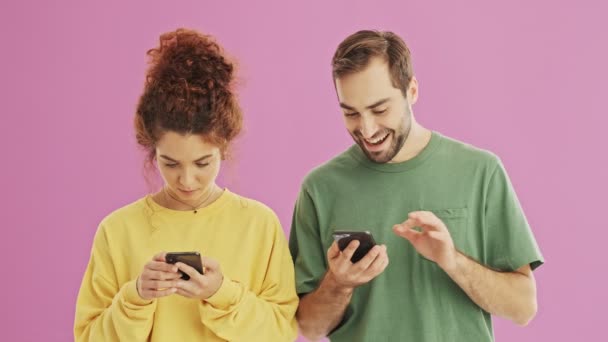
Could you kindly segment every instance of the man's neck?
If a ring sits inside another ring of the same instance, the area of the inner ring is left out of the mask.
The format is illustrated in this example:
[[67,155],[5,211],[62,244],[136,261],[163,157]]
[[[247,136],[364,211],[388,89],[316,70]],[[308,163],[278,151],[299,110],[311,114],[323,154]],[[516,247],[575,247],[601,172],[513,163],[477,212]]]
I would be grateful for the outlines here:
[[431,131],[421,126],[415,122],[412,122],[412,126],[409,134],[403,146],[399,152],[389,163],[397,163],[404,162],[413,158],[420,154],[423,149],[427,146],[430,141],[432,135]]

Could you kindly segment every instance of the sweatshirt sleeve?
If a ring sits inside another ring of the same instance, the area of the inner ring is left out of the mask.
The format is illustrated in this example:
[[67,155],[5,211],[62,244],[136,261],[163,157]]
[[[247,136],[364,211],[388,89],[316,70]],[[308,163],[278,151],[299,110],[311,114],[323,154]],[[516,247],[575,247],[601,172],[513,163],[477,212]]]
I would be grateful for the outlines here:
[[254,293],[242,284],[229,278],[225,274],[222,285],[214,295],[202,301],[199,306],[202,322],[217,335],[225,340],[234,341],[251,340],[252,335],[261,341],[294,341],[297,336],[297,325],[295,319],[295,314],[298,304],[298,299],[295,289],[294,273],[292,260],[279,221],[275,218],[274,240],[267,265],[259,265],[257,272],[266,272],[263,287],[259,293]]
[[132,341],[146,341],[152,329],[154,314],[156,306],[156,300],[143,300],[137,292],[135,279],[119,285],[116,276],[114,265],[110,256],[106,233],[102,223],[96,234],[89,262],[83,278],[77,300],[75,317],[74,330],[75,341],[105,341],[109,340]]

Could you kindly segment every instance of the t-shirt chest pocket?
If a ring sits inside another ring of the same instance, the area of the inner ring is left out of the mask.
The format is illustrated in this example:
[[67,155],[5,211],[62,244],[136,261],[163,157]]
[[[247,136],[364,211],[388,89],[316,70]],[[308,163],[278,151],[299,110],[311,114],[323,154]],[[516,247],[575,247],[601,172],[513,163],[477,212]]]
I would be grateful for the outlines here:
[[466,208],[433,209],[423,209],[421,210],[431,211],[445,224],[451,236],[456,248],[460,250],[466,250],[468,223],[468,209]]

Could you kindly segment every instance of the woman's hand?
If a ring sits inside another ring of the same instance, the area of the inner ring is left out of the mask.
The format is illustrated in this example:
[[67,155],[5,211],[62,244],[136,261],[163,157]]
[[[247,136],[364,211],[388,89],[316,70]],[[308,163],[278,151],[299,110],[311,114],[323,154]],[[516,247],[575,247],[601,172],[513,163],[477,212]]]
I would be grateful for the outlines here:
[[175,265],[167,264],[165,258],[166,253],[162,252],[157,254],[145,265],[143,270],[137,281],[137,290],[139,295],[142,299],[149,300],[167,296],[177,292],[176,284],[181,275],[178,271],[178,267]]
[[204,269],[204,274],[200,274],[197,270],[183,263],[179,262],[175,264],[180,270],[190,276],[190,280],[178,280],[175,286],[177,294],[190,298],[203,300],[208,298],[215,294],[222,284],[223,280],[223,275],[221,272],[219,264],[216,260],[205,257],[201,257],[202,262]]

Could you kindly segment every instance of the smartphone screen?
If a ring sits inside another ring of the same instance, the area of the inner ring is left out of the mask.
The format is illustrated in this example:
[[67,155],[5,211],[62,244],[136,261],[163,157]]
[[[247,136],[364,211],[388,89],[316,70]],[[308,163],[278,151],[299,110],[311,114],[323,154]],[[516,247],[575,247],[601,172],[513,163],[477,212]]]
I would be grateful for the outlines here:
[[362,259],[376,244],[374,239],[372,235],[369,231],[346,231],[340,230],[336,231],[332,234],[334,239],[337,243],[340,250],[343,251],[347,247],[350,242],[354,240],[358,240],[360,244],[351,259],[351,262],[355,263]]
[[[200,274],[204,274],[201,259],[200,253],[196,252],[173,252],[171,253],[167,253],[165,257],[167,263],[172,264],[179,262],[186,264],[196,269]],[[181,278],[185,280],[189,280],[190,276],[180,270],[179,272],[182,274]]]

